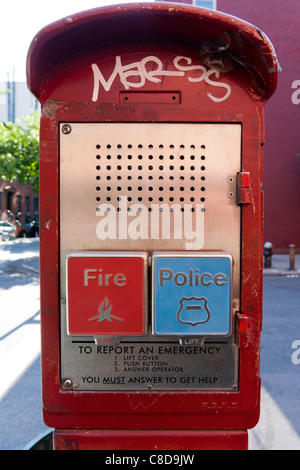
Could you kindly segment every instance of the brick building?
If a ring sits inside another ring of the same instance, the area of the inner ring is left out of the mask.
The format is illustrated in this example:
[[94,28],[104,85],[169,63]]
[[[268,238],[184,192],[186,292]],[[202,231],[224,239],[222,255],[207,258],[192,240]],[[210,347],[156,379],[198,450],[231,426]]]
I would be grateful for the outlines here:
[[181,2],[214,9],[240,18],[253,24],[262,30],[273,43],[282,70],[279,74],[277,90],[265,107],[265,118],[266,126],[264,152],[264,177],[263,184],[265,203],[264,240],[272,242],[276,252],[288,251],[289,244],[295,244],[299,252],[300,246],[300,134],[299,128],[300,116],[300,33],[299,25],[300,17],[300,0],[254,0],[250,2],[238,0],[186,0]]
[[11,184],[3,180],[0,180],[0,218],[10,220],[12,215],[14,220],[17,215],[22,214],[24,219],[29,221],[38,217],[39,209],[39,198],[33,191],[30,185],[23,186],[15,179]]
[[[10,220],[13,215],[13,221],[20,212],[24,217],[24,221],[33,219],[38,217],[39,207],[39,202],[38,195],[34,193],[30,185],[23,186],[16,180],[10,183],[0,179],[0,219],[4,220],[6,219]],[[7,82],[0,82],[0,89],[3,93],[9,90],[9,93],[0,94],[0,120],[4,122],[14,122],[18,119],[30,114],[32,108],[35,111],[39,109],[39,105],[37,100],[29,91],[25,82],[16,82],[8,78]]]

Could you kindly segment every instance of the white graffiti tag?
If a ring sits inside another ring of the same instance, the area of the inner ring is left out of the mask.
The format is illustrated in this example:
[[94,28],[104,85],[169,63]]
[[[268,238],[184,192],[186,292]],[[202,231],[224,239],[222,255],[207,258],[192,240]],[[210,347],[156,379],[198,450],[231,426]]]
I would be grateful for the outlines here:
[[[214,80],[213,76],[218,80],[220,75],[220,71],[213,67],[213,63],[207,68],[203,65],[192,65],[192,59],[188,57],[178,56],[174,57],[173,63],[175,70],[165,70],[162,62],[157,56],[148,56],[139,61],[134,62],[127,65],[122,65],[121,57],[116,55],[114,69],[110,77],[106,80],[97,64],[93,63],[92,67],[94,78],[94,86],[93,90],[92,101],[96,102],[99,97],[100,83],[107,93],[118,75],[120,81],[126,90],[133,88],[140,88],[144,86],[147,80],[154,83],[161,83],[162,77],[169,76],[178,76],[183,77],[187,73],[193,76],[188,76],[188,82],[198,83],[203,81],[212,87],[224,88],[224,94],[220,98],[210,92],[206,94],[213,102],[221,102],[226,100],[231,94],[231,87],[226,83]],[[152,63],[152,68],[150,71],[148,63]],[[196,71],[196,75],[191,74]]]

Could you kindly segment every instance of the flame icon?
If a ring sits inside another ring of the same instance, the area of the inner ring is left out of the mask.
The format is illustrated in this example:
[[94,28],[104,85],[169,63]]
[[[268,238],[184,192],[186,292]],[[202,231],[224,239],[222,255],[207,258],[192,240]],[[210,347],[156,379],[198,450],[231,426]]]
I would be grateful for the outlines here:
[[111,316],[112,306],[109,302],[109,300],[105,297],[104,302],[102,299],[101,303],[98,308],[99,314],[96,316],[89,319],[88,321],[92,321],[97,320],[99,323],[105,320],[108,320],[111,324],[112,320],[115,320],[121,322],[124,320],[120,318],[113,315],[112,314]]

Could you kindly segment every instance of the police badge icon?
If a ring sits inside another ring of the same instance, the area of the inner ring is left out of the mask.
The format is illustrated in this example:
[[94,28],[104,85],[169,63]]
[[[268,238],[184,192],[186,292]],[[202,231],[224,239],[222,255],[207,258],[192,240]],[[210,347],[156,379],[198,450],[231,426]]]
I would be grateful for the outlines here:
[[180,323],[185,324],[189,324],[194,327],[199,324],[203,324],[208,322],[210,318],[210,311],[208,307],[208,300],[204,297],[196,297],[182,297],[179,301],[180,306],[176,314],[176,318]]

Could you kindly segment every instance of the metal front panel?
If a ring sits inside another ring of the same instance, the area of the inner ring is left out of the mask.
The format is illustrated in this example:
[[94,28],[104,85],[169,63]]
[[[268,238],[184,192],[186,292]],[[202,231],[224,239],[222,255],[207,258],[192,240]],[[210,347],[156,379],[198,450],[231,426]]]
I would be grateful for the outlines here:
[[238,349],[234,342],[234,332],[227,338],[211,337],[183,347],[176,336],[160,337],[153,336],[150,331],[146,337],[122,338],[118,346],[114,346],[108,336],[95,345],[93,337],[68,336],[66,329],[66,257],[72,252],[147,251],[151,263],[151,252],[187,251],[192,252],[226,252],[233,259],[233,313],[239,306],[240,252],[240,209],[235,202],[236,174],[241,170],[241,126],[237,124],[103,123],[67,123],[60,126],[60,233],[61,255],[61,328],[62,333],[61,364],[62,384],[67,383],[77,390],[154,390],[175,389],[236,390],[238,386]]

